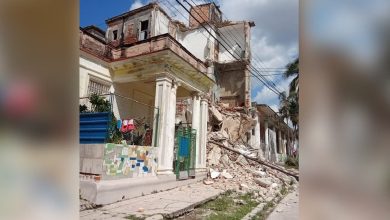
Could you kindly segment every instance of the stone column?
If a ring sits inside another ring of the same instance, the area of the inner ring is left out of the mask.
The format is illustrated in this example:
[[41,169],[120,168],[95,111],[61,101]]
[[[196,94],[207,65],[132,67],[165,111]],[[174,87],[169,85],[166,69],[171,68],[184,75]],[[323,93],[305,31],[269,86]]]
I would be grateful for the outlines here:
[[176,92],[177,86],[173,85],[173,80],[170,78],[165,76],[161,76],[156,79],[156,82],[155,107],[159,107],[159,111],[155,110],[155,114],[157,117],[157,112],[159,113],[158,118],[154,126],[154,132],[157,132],[156,140],[153,141],[154,146],[158,147],[157,170],[157,174],[173,174],[174,135],[174,130],[176,103]]
[[192,129],[195,129],[196,131],[196,136],[195,155],[195,168],[198,168],[199,153],[200,139],[200,97],[198,93],[193,93],[192,100],[193,109],[192,110]]
[[255,131],[254,138],[254,142],[253,147],[258,148],[260,148],[260,142],[261,144],[260,137],[260,120],[256,112],[255,115],[254,119],[256,120]]
[[283,141],[282,139],[283,143],[283,155],[286,156],[287,152],[287,148],[286,150],[287,146],[286,133],[283,133]]
[[[276,155],[278,156],[278,154],[282,155],[283,153],[282,148],[283,150],[282,145],[281,131],[282,130],[278,129],[278,138],[277,142],[279,147],[278,146],[279,150]],[[278,159],[277,162],[279,162]]]
[[199,135],[199,148],[197,148],[196,166],[196,170],[199,172],[205,172],[206,170],[206,152],[207,136],[207,132],[208,112],[208,102],[207,98],[203,97],[202,96],[200,103],[200,114]]
[[265,156],[267,160],[270,160],[270,153],[269,138],[268,122],[266,119],[264,123],[265,137],[265,154],[266,154]]
[[290,145],[290,136],[288,131],[287,136],[287,148],[286,146],[287,150],[287,155],[291,155],[291,153],[290,148],[291,150]]

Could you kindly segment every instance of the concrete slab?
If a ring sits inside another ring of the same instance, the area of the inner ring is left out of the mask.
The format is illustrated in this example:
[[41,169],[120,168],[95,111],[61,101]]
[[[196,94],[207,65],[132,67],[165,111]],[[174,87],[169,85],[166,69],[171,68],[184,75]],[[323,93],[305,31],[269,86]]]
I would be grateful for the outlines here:
[[99,205],[103,205],[113,203],[122,200],[136,197],[170,189],[180,186],[191,184],[202,180],[205,176],[205,174],[201,175],[197,173],[197,177],[195,179],[191,179],[179,181],[177,180],[175,175],[166,175],[150,176],[139,178],[131,178],[112,180],[102,180],[98,182],[91,180],[80,180],[80,194],[82,198],[87,200],[95,204]]
[[276,207],[266,220],[298,220],[299,218],[299,193],[298,191],[294,191],[290,193],[276,206]]
[[84,211],[80,212],[80,219],[111,219],[116,218],[120,219],[130,215],[142,217],[152,216],[160,214],[167,218],[171,218],[179,216],[191,210],[196,206],[210,200],[215,198],[223,192],[223,190],[213,188],[212,186],[207,186],[202,183],[195,183],[190,185],[178,187],[174,189],[144,196],[130,199],[107,205],[97,209]]

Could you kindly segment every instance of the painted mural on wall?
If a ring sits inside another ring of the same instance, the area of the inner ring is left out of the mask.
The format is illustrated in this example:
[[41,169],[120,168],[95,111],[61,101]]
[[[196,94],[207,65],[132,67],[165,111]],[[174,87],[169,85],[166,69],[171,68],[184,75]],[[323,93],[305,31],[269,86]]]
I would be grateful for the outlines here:
[[144,176],[155,175],[155,171],[157,166],[156,159],[156,148],[148,146],[141,146],[121,144],[112,144],[110,143],[105,145],[104,153],[104,157],[103,168],[106,175],[113,176],[135,177]]

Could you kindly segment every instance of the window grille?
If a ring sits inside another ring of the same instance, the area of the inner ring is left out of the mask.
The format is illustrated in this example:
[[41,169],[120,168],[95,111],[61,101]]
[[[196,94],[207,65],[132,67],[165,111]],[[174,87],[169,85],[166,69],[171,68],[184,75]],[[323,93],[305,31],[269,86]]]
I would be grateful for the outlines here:
[[110,86],[106,84],[100,83],[93,80],[91,80],[89,81],[88,90],[88,95],[94,94],[94,93],[99,95],[103,94],[107,94],[109,92]]

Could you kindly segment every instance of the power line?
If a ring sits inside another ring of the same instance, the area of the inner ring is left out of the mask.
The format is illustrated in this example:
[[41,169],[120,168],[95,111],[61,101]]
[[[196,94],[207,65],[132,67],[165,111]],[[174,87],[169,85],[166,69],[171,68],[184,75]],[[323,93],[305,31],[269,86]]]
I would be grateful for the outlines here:
[[[270,84],[271,87],[279,93],[281,93],[275,84],[275,83],[261,76],[260,76],[263,80],[269,84]],[[227,45],[232,44],[233,44],[232,41],[229,41],[229,43],[227,43],[228,39],[222,32],[223,31],[219,31],[220,34],[222,35],[221,37]],[[260,75],[262,75],[259,70],[255,68],[252,64],[249,64],[251,69],[258,73]],[[232,37],[239,41],[234,35],[235,34],[230,35],[231,34],[228,28],[226,30],[227,35],[228,34]],[[240,47],[241,51],[241,53],[245,51],[246,50],[243,50],[239,43],[237,41],[234,43]],[[194,11],[201,19],[202,17],[195,9]],[[185,0],[182,0],[191,6],[192,8],[193,6]],[[193,0],[191,0],[194,5],[197,6]],[[207,17],[201,10],[200,12],[206,17]],[[206,20],[205,22],[211,26]],[[218,31],[214,30],[215,32],[219,32]],[[243,41],[245,42],[245,38]],[[232,39],[233,38],[229,39],[232,40]],[[227,39],[224,39],[225,38]]]
[[[249,67],[248,71],[261,82],[269,89],[279,96],[280,92],[277,88],[275,84],[267,79],[263,76],[262,75],[259,70],[255,69],[252,65],[248,65]],[[209,34],[212,37],[231,55],[233,59],[240,61],[240,59],[239,59],[228,50],[225,45],[220,42],[201,22],[193,16],[187,8],[182,4],[178,1],[176,0],[176,2],[188,12],[190,16],[194,18],[196,22],[198,22]],[[189,21],[180,11],[173,4],[168,1],[166,2],[172,7],[176,9],[185,19]],[[216,32],[208,22],[204,22],[209,25],[212,30]],[[221,37],[222,40],[226,43],[224,44],[229,45],[226,40]],[[191,4],[184,0],[185,2],[191,6],[193,6]],[[203,34],[203,32],[200,32],[205,36],[208,40],[208,37]],[[201,17],[199,13],[195,12]],[[166,5],[161,1],[162,4]]]

